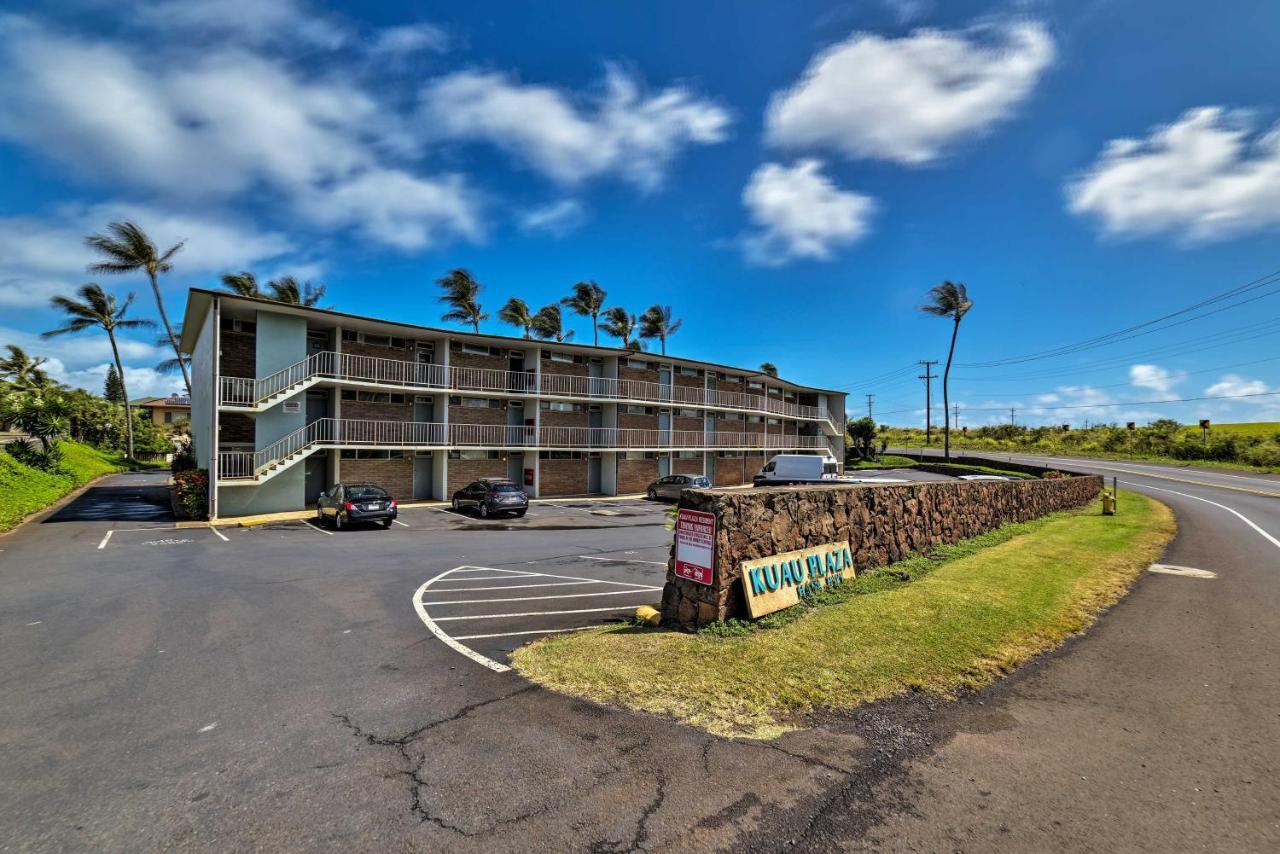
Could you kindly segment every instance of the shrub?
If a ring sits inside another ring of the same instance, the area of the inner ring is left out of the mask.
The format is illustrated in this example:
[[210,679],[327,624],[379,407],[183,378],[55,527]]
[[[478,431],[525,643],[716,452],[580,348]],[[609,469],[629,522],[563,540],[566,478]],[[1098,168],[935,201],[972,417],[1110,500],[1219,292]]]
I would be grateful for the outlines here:
[[1260,443],[1246,449],[1242,455],[1243,461],[1251,465],[1263,467],[1280,467],[1280,444],[1272,443]]
[[38,470],[54,473],[58,473],[59,467],[62,460],[62,454],[57,444],[52,444],[46,452],[27,439],[19,439],[9,443],[6,447],[7,452],[22,464]]
[[208,512],[207,500],[208,486],[208,475],[206,469],[190,469],[174,474],[174,487],[178,503],[184,512],[192,519],[206,519]]
[[193,449],[189,442],[182,449],[174,453],[171,463],[171,472],[176,475],[180,473],[195,470],[197,465]]

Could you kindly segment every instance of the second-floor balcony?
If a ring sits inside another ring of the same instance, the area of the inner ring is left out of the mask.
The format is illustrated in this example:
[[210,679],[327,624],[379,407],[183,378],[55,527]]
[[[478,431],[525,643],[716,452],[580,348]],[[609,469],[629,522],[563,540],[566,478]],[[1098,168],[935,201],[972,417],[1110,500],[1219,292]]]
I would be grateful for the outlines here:
[[262,378],[219,377],[219,406],[230,409],[260,410],[321,381],[339,381],[414,391],[451,391],[509,396],[535,396],[612,401],[650,405],[691,406],[754,412],[805,419],[832,421],[824,408],[790,402],[774,396],[643,381],[555,373],[449,366],[355,355],[325,351]]

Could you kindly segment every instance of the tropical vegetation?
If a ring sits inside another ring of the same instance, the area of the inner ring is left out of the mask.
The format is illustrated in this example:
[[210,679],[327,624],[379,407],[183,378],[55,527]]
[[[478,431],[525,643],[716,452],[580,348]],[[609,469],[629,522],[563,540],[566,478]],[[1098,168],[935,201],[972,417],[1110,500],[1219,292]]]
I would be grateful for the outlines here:
[[655,304],[640,315],[640,337],[649,339],[656,338],[660,340],[661,354],[665,356],[667,338],[677,332],[683,321],[673,318],[672,308],[668,305],[659,305]]
[[325,294],[326,285],[308,281],[301,283],[293,276],[286,275],[268,281],[265,290],[260,288],[255,274],[247,270],[237,273],[221,275],[221,282],[227,291],[241,296],[309,307],[315,307]]
[[967,297],[967,289],[964,284],[954,283],[948,280],[930,289],[928,302],[920,306],[920,311],[933,316],[948,318],[953,322],[950,344],[943,377],[944,421],[944,458],[949,461],[950,457],[950,424],[949,379],[961,319],[973,308],[973,302]]
[[437,285],[445,291],[438,299],[450,307],[441,317],[442,321],[472,324],[475,333],[479,333],[479,323],[489,319],[489,315],[483,311],[479,300],[480,284],[466,269],[456,268],[437,280]]
[[644,350],[644,344],[639,338],[640,323],[635,314],[629,312],[624,308],[615,306],[607,309],[602,313],[604,320],[599,327],[608,335],[618,338],[621,342],[621,348],[631,350]]
[[599,318],[604,309],[604,305],[607,293],[595,280],[575,283],[572,294],[561,301],[563,305],[567,307],[577,315],[590,317],[592,322],[593,338],[593,344],[598,347]]

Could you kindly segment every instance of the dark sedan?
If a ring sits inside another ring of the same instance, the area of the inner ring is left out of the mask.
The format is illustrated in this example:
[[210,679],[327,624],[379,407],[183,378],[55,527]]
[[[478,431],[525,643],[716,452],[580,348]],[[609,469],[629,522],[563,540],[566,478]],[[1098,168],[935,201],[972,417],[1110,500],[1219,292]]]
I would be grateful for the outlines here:
[[320,495],[317,502],[317,524],[328,522],[336,531],[348,525],[363,522],[377,522],[389,529],[398,515],[398,503],[385,489],[377,485],[365,483],[339,483]]
[[471,483],[454,493],[452,500],[453,510],[460,512],[465,509],[474,509],[480,517],[487,518],[493,515],[508,513],[522,518],[528,510],[528,495],[512,481],[499,479],[482,479]]
[[712,487],[708,477],[691,475],[670,475],[659,479],[650,484],[646,493],[649,500],[656,500],[660,498],[679,500],[684,489],[703,489]]

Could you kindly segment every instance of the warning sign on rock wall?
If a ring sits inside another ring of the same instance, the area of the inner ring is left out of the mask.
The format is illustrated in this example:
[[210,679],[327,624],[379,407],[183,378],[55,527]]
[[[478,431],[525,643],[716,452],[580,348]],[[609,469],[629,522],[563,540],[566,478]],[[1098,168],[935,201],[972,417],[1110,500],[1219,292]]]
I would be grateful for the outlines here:
[[712,585],[715,530],[715,516],[711,513],[681,508],[677,513],[675,540],[676,547],[674,573],[678,577],[706,585]]

